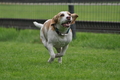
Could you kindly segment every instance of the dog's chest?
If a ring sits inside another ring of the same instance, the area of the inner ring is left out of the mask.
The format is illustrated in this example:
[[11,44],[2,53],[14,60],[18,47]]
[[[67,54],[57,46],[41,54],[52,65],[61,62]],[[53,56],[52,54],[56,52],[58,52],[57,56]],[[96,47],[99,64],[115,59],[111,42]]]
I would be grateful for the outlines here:
[[57,48],[65,46],[69,44],[71,40],[69,37],[54,37],[52,42],[54,47],[59,47]]

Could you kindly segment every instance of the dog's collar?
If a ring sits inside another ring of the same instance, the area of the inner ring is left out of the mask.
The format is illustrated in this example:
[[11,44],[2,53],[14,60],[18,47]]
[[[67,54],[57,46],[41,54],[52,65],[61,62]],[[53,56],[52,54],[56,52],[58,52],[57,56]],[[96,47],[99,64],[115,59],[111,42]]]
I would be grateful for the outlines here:
[[58,28],[56,28],[53,24],[53,26],[55,30],[58,35],[63,36],[68,35],[68,33],[70,29],[70,26],[68,29],[66,33],[64,34],[60,32]]

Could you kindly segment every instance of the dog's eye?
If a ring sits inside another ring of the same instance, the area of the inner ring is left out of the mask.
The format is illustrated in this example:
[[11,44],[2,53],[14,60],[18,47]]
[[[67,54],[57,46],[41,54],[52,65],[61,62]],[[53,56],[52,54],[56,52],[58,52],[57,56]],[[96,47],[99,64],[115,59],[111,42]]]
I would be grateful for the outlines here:
[[67,14],[70,16],[71,16],[71,14]]
[[65,15],[63,14],[59,15],[62,17]]

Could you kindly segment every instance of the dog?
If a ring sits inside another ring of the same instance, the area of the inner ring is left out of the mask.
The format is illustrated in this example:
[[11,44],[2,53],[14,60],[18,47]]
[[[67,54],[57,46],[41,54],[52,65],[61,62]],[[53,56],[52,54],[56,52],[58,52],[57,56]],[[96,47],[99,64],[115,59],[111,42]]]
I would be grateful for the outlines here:
[[[72,15],[70,12],[66,11],[62,11],[60,12],[51,19],[49,19],[42,24],[35,21],[33,23],[36,27],[40,28],[40,38],[42,42],[48,51],[49,51],[50,57],[48,60],[49,63],[53,62],[55,58],[58,58],[58,62],[61,63],[62,63],[62,57],[65,53],[67,49],[69,44],[72,40],[72,31],[70,27],[70,25],[75,23],[75,21],[78,16],[78,15],[74,13]],[[58,53],[56,55],[53,48],[54,47]]]

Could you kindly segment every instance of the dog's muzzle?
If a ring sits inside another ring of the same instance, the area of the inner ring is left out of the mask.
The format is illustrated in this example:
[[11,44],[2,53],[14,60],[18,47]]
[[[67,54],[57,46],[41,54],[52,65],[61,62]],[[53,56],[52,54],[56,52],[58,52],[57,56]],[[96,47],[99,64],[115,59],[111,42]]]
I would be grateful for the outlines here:
[[71,21],[66,21],[68,22],[62,23],[62,26],[67,28],[70,27],[71,23]]

